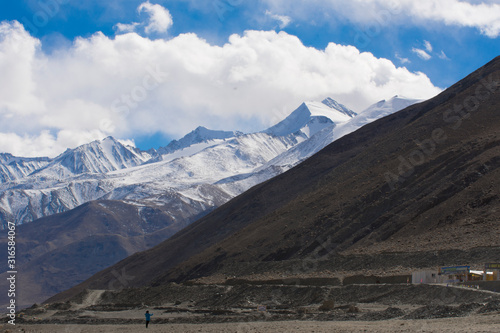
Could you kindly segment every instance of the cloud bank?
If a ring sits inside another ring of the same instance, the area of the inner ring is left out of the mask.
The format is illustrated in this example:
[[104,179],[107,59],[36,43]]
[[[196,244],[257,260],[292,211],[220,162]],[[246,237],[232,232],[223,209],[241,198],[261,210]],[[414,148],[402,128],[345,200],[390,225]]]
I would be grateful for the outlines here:
[[261,130],[282,119],[303,101],[320,99],[330,96],[358,111],[379,100],[399,94],[414,98],[429,98],[441,91],[422,73],[413,73],[402,67],[397,67],[389,60],[375,57],[370,53],[362,53],[354,47],[331,43],[323,50],[307,47],[296,37],[283,32],[267,31],[247,31],[242,35],[232,35],[224,46],[211,45],[193,33],[183,34],[170,39],[150,39],[131,32],[110,37],[97,33],[88,38],[77,38],[69,48],[62,48],[50,54],[41,51],[41,41],[31,36],[19,22],[0,22],[0,150],[22,156],[55,156],[68,148],[110,135],[123,139],[160,132],[175,138],[185,134],[199,125],[220,129]]
[[357,23],[386,25],[393,24],[406,24],[410,22],[420,25],[426,25],[433,22],[453,26],[476,28],[483,34],[493,39],[500,35],[500,5],[497,0],[472,1],[456,0],[355,0],[348,1],[338,0],[298,0],[294,1],[282,0],[263,0],[273,12],[279,12],[290,16],[295,19],[309,20],[313,10],[315,14],[315,20],[326,20],[331,19],[323,13],[334,12],[342,16],[346,20]]

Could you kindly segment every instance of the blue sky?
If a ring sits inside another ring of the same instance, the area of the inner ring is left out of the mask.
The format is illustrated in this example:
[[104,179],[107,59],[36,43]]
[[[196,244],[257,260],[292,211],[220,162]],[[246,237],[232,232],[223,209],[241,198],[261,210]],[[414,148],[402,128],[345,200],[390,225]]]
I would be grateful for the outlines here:
[[145,149],[166,145],[170,139],[180,137],[200,125],[215,129],[253,131],[263,129],[282,119],[303,101],[331,97],[359,112],[376,101],[400,94],[414,98],[429,98],[500,54],[500,1],[423,0],[419,1],[341,0],[256,0],[160,0],[156,1],[116,0],[107,1],[43,0],[3,1],[0,13],[0,69],[5,73],[0,80],[0,95],[0,150],[18,155],[57,155],[67,148],[111,135]]

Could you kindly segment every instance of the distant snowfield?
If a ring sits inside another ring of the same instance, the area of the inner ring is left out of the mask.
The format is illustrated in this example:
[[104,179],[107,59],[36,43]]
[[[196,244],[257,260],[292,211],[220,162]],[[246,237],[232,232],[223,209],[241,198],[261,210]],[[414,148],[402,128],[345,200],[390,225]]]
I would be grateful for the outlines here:
[[[52,160],[45,158],[20,158],[0,153],[0,220],[5,227],[7,221],[14,221],[18,224],[29,222],[41,217],[69,210],[89,201],[103,199],[125,200],[138,206],[149,204],[167,206],[183,202],[206,209],[213,208],[259,183],[269,179],[295,166],[337,139],[375,120],[393,113],[419,101],[396,96],[391,99],[374,104],[358,115],[344,106],[329,98],[321,102],[305,102],[283,120],[265,131],[252,133],[213,131],[200,127],[183,138],[155,151],[145,152],[123,144],[111,137],[90,143],[65,152]],[[182,208],[177,207],[172,214],[173,220],[178,219]]]

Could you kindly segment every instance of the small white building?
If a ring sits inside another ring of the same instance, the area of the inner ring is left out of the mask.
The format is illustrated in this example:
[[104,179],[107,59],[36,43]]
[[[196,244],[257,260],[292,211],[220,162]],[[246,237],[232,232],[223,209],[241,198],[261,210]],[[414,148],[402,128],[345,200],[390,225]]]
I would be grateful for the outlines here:
[[440,278],[440,277],[437,271],[416,271],[412,273],[412,284],[424,284],[437,283],[441,283]]

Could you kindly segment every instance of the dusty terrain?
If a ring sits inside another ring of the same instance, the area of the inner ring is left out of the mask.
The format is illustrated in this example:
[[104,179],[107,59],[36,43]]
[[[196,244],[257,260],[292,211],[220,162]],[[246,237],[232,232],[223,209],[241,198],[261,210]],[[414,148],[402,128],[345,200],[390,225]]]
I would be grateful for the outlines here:
[[271,322],[231,323],[211,324],[157,324],[153,322],[147,330],[141,324],[121,325],[16,325],[15,330],[5,326],[0,332],[17,332],[50,333],[54,332],[83,333],[108,332],[132,333],[139,332],[158,332],[181,333],[199,332],[212,333],[245,333],[278,332],[300,333],[309,332],[324,333],[341,332],[441,332],[447,333],[474,332],[497,332],[500,324],[500,317],[499,313],[461,318],[452,318],[424,320],[387,320],[372,322],[360,321],[338,322],[287,321]]
[[[149,288],[130,288],[117,292],[98,290],[86,291],[68,302],[37,305],[22,311],[15,327],[4,323],[1,332],[144,332],[144,313],[147,309],[153,314],[150,331],[159,332],[360,332],[497,332],[500,325],[500,293],[461,287],[441,285],[375,284],[325,285],[248,284],[244,282],[236,283],[232,281],[232,285],[186,285],[172,284]],[[312,281],[302,279],[302,283]]]

